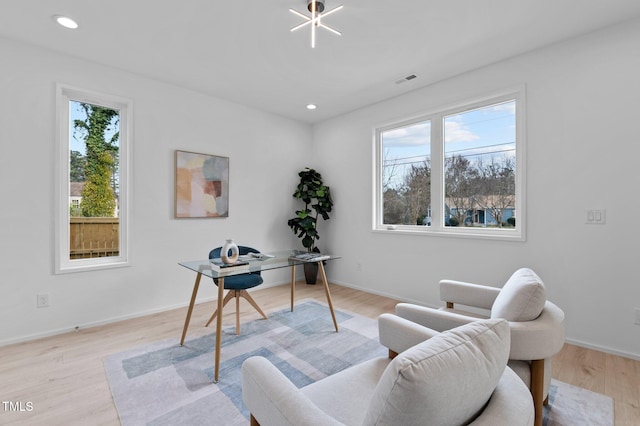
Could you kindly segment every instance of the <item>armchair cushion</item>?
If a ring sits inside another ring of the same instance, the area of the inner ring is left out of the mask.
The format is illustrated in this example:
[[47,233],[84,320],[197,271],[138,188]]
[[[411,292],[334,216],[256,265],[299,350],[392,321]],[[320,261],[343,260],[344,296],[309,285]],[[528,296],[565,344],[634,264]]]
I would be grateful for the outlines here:
[[510,341],[510,331],[508,323],[500,318],[474,322],[442,333],[405,351],[393,359],[382,375],[369,405],[364,424],[419,424],[428,418],[430,424],[467,424],[479,414],[491,396],[505,369],[509,355]]
[[544,307],[546,300],[545,285],[535,272],[528,268],[521,268],[514,273],[500,291],[495,300],[491,309],[491,318],[503,318],[507,320],[516,322],[529,321],[536,319],[541,313]]

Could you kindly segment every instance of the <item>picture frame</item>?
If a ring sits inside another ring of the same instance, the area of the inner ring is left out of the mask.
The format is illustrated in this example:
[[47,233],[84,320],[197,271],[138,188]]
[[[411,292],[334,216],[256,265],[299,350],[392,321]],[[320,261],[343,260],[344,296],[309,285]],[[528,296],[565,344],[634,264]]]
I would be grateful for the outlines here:
[[229,216],[229,157],[175,150],[175,173],[174,214],[175,218],[224,218]]

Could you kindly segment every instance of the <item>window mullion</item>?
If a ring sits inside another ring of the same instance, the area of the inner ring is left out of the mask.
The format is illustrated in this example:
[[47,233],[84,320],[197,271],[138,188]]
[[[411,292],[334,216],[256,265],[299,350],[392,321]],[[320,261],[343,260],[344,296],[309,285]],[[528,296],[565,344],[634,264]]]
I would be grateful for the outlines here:
[[432,221],[431,228],[438,231],[444,227],[444,181],[443,177],[444,173],[444,142],[443,117],[439,115],[431,117],[431,175],[431,207]]

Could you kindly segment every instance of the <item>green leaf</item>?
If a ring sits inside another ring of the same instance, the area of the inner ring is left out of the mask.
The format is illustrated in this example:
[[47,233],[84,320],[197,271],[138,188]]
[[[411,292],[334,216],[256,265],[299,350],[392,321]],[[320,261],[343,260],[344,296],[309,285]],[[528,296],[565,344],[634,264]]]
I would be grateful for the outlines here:
[[306,236],[302,239],[302,243],[305,248],[311,248],[313,245],[314,239],[308,236]]

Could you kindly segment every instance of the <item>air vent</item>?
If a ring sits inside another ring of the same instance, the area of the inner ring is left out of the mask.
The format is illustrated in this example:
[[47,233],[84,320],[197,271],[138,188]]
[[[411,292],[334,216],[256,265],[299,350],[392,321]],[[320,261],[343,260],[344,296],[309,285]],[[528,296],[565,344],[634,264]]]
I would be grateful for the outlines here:
[[395,84],[400,84],[414,79],[418,77],[414,74],[412,74],[404,77],[395,81]]

